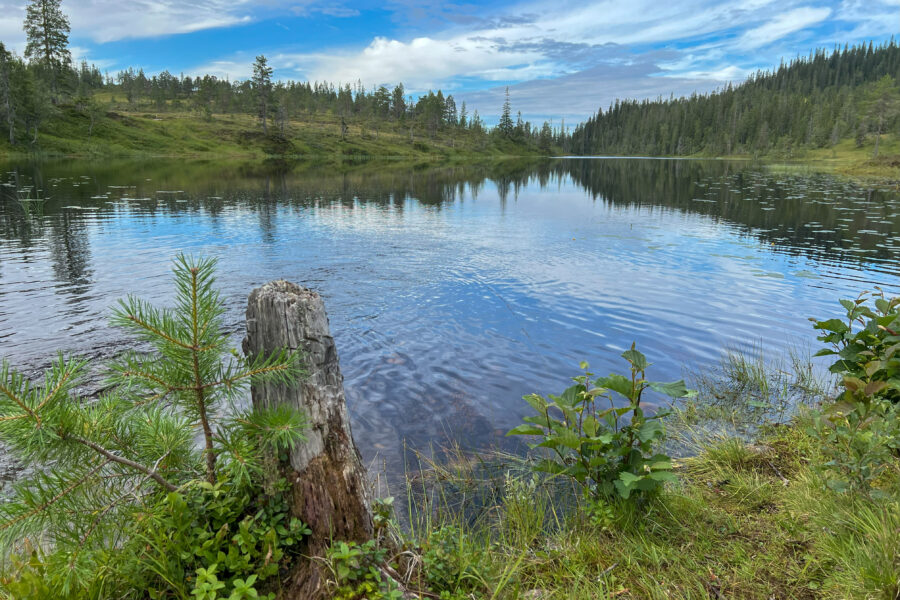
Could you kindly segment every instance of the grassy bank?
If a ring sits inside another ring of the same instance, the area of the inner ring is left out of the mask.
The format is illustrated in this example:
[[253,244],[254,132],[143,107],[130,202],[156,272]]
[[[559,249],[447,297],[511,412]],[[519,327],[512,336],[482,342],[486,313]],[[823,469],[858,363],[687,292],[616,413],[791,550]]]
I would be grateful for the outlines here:
[[266,136],[254,117],[241,114],[214,114],[207,118],[195,112],[138,110],[114,106],[95,117],[92,127],[90,116],[73,106],[60,106],[52,117],[39,130],[36,142],[30,137],[11,147],[5,139],[0,140],[0,158],[26,154],[51,156],[106,157],[141,157],[146,156],[263,158],[267,156],[292,156],[318,158],[377,157],[456,158],[476,155],[486,156],[537,155],[535,148],[495,139],[469,131],[443,130],[432,135],[420,128],[412,129],[397,123],[350,120],[342,140],[340,116],[324,113],[288,120],[283,133],[272,126]]
[[[698,374],[693,380],[701,393],[668,416],[669,442],[690,456],[677,461],[678,481],[660,493],[636,502],[590,499],[567,477],[534,474],[532,460],[509,456],[467,457],[458,452],[451,460],[423,461],[423,468],[409,475],[407,489],[412,527],[397,534],[400,546],[412,557],[396,566],[410,577],[409,590],[428,590],[418,597],[539,599],[674,598],[878,598],[900,598],[900,471],[895,463],[878,484],[890,493],[876,502],[862,494],[833,491],[821,466],[829,460],[816,433],[816,410],[835,391],[797,353],[777,362],[729,351],[717,370]],[[787,407],[795,416],[782,421]]]
[[895,182],[900,180],[900,136],[892,134],[884,134],[879,144],[879,156],[874,158],[874,138],[868,138],[859,147],[854,139],[843,139],[831,148],[799,149],[793,152],[760,156],[738,155],[724,158],[754,159],[775,167],[787,166],[806,169],[816,172],[826,172],[858,178],[884,180]]
[[[436,470],[438,508],[428,521],[422,521],[413,539],[424,565],[422,587],[453,598],[897,598],[900,563],[900,513],[897,499],[876,505],[854,496],[824,490],[824,481],[812,466],[822,461],[814,440],[805,433],[807,423],[802,415],[787,425],[763,428],[753,443],[735,438],[708,441],[698,456],[680,462],[680,482],[643,504],[612,502],[600,505],[587,502],[562,481],[531,476],[526,465],[512,460],[490,480],[479,462],[463,461]],[[490,494],[493,500],[472,511],[476,499]],[[462,504],[442,503],[441,498],[464,498]]]

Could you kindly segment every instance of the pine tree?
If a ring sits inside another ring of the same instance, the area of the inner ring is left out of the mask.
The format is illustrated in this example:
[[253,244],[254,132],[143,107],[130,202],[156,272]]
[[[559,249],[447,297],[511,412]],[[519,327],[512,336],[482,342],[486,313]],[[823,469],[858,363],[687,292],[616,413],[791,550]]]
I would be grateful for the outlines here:
[[[286,449],[302,436],[302,416],[292,411],[250,412],[233,406],[250,382],[292,382],[302,374],[298,354],[282,351],[253,361],[228,353],[228,336],[222,329],[223,302],[213,287],[215,261],[180,257],[175,260],[175,307],[160,309],[134,297],[121,301],[111,320],[151,348],[150,352],[127,351],[110,365],[109,388],[97,402],[77,397],[77,390],[87,371],[87,361],[59,357],[40,383],[32,383],[4,362],[0,368],[0,439],[18,458],[37,467],[35,475],[14,485],[14,497],[0,505],[0,563],[5,564],[12,554],[28,549],[28,540],[41,539],[42,581],[53,590],[41,597],[69,597],[73,589],[90,589],[102,572],[104,578],[143,561],[145,543],[129,544],[132,538],[148,528],[159,511],[168,511],[175,492],[203,488],[218,496],[227,492],[247,496],[259,484],[266,454]],[[167,538],[188,533],[189,529],[163,532]],[[201,452],[195,445],[198,432],[204,444]],[[103,597],[124,597],[108,591]],[[123,559],[120,554],[132,551],[136,553]]]
[[268,134],[267,126],[268,110],[271,101],[272,87],[271,77],[273,72],[272,68],[268,66],[267,58],[263,55],[258,55],[253,66],[253,75],[252,82],[253,88],[256,98],[258,114],[262,124],[264,133]]
[[25,57],[38,64],[48,76],[53,102],[57,101],[58,82],[64,70],[70,66],[71,56],[68,46],[70,27],[68,19],[61,9],[61,0],[30,0],[26,8],[26,18],[24,24],[24,30],[27,36],[27,43],[25,51]]

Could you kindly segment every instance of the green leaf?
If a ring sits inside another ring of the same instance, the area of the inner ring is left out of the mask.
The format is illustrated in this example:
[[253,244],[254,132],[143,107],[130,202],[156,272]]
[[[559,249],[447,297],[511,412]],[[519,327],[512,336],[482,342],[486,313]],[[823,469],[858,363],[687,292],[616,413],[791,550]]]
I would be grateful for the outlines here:
[[630,379],[618,374],[611,374],[607,377],[598,379],[595,384],[597,387],[601,387],[609,389],[618,393],[627,399],[632,400],[632,383]]
[[584,386],[578,384],[568,387],[559,398],[558,402],[561,406],[570,407],[574,406],[578,400],[579,394],[583,389]]
[[574,450],[578,450],[581,446],[582,440],[573,430],[564,430],[559,433],[558,438],[560,444]]
[[658,420],[648,420],[642,423],[637,432],[637,437],[643,442],[647,442],[662,436],[664,433],[664,427]]
[[856,311],[857,305],[855,301],[844,299],[840,299],[839,302],[848,312],[848,313],[852,313]]
[[649,385],[653,390],[673,398],[686,398],[696,396],[697,392],[693,390],[689,390],[683,380],[666,383],[656,382],[650,382]]
[[537,394],[531,394],[523,397],[526,402],[539,413],[543,413],[546,409],[548,405],[547,400],[541,396]]
[[646,370],[649,365],[644,354],[634,348],[632,344],[632,348],[623,352],[621,356],[627,360],[632,365],[634,369],[641,372]]
[[846,324],[840,319],[831,319],[824,321],[819,321],[815,323],[814,328],[822,330],[842,334],[846,333],[849,330]]
[[507,436],[518,435],[545,435],[545,430],[535,425],[526,424],[522,424],[517,426],[512,429],[506,434]]
[[633,485],[643,478],[626,471],[624,471],[619,474],[619,480],[622,481],[624,485],[629,486]]
[[678,476],[674,472],[670,471],[661,470],[659,471],[654,471],[648,474],[649,478],[655,481],[662,482],[674,482],[678,481]]

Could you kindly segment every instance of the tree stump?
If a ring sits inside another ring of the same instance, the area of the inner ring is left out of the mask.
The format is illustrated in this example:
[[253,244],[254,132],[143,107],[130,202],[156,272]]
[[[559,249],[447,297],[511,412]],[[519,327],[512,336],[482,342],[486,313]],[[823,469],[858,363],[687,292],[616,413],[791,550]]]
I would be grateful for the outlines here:
[[[344,395],[343,380],[323,301],[316,292],[282,280],[266,284],[250,293],[246,318],[247,335],[243,342],[243,351],[250,357],[271,353],[285,347],[303,352],[308,376],[290,385],[269,383],[251,386],[253,408],[270,408],[286,405],[300,409],[306,416],[309,424],[305,441],[293,448],[288,461],[283,467],[292,487],[292,513],[312,529],[305,555],[321,556],[332,540],[362,541],[372,538],[373,528],[368,478],[352,436]],[[317,561],[302,561],[294,571],[287,598],[315,598],[324,595],[323,582]]]

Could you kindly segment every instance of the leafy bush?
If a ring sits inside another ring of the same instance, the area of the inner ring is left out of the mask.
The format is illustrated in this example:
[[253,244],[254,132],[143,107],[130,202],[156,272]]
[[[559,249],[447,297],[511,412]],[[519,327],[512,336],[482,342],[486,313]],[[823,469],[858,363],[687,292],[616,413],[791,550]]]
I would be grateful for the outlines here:
[[900,297],[888,299],[880,289],[874,293],[864,292],[855,300],[839,300],[846,311],[845,319],[813,320],[815,328],[824,333],[817,338],[833,346],[819,351],[816,356],[836,355],[839,359],[831,365],[830,371],[843,377],[845,390],[844,399],[852,400],[860,391],[868,396],[878,396],[886,398],[894,403],[900,402]]
[[837,401],[824,408],[816,420],[812,432],[820,441],[827,461],[822,467],[827,473],[827,485],[837,491],[858,491],[873,497],[882,497],[886,495],[879,485],[887,472],[898,470],[897,458],[900,454],[900,343],[900,298],[887,299],[881,290],[875,293],[863,293],[855,301],[840,300],[847,313],[845,319],[814,320],[814,327],[824,333],[818,339],[833,346],[817,352],[819,356],[837,355],[838,359],[829,369],[841,377],[843,390]]
[[334,578],[330,581],[334,600],[396,600],[402,598],[403,594],[394,581],[382,575],[382,567],[386,562],[388,555],[387,549],[379,546],[375,540],[369,540],[363,544],[339,541],[327,549],[325,561]]
[[[644,355],[633,346],[621,355],[630,364],[630,377],[614,374],[593,381],[586,362],[581,364],[584,374],[574,378],[575,384],[558,396],[550,395],[547,399],[535,393],[524,398],[539,415],[524,418],[525,423],[511,430],[508,434],[538,436],[544,439],[532,447],[549,448],[553,456],[538,463],[536,468],[542,471],[570,476],[595,498],[617,496],[628,500],[634,493],[645,494],[657,490],[667,481],[675,480],[670,456],[654,451],[665,437],[664,412],[646,416],[641,404],[645,391],[651,389],[674,399],[693,395],[682,381],[667,383],[652,382],[645,379],[645,372],[649,364]],[[616,406],[615,395],[627,401],[624,406]]]
[[184,587],[178,592],[186,597],[188,590],[195,600],[238,600],[243,597],[256,598],[254,583],[277,575],[286,555],[297,555],[296,548],[303,536],[312,533],[301,521],[289,515],[286,481],[280,480],[276,494],[254,497],[248,489],[238,489],[227,483],[210,484],[203,481],[181,493],[170,493],[163,500],[163,506],[152,512],[146,526],[133,541],[141,547],[135,550],[140,557],[139,568],[151,591],[151,597],[168,598],[171,593],[169,581]]
[[0,440],[23,461],[36,466],[35,475],[16,484],[12,498],[0,505],[0,590],[17,598],[190,598],[253,598],[257,582],[275,573],[284,550],[302,536],[303,526],[287,519],[284,506],[262,494],[263,487],[276,485],[265,477],[267,460],[302,438],[303,416],[292,410],[252,411],[238,409],[232,403],[251,382],[294,382],[302,373],[298,355],[283,351],[251,361],[230,350],[221,320],[225,306],[213,287],[215,261],[177,257],[174,268],[176,295],[174,308],[159,309],[133,297],[121,302],[112,322],[136,336],[149,351],[127,351],[110,364],[109,388],[97,402],[79,398],[76,392],[89,366],[84,360],[58,358],[40,385],[31,382],[4,363],[0,367]]

